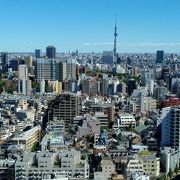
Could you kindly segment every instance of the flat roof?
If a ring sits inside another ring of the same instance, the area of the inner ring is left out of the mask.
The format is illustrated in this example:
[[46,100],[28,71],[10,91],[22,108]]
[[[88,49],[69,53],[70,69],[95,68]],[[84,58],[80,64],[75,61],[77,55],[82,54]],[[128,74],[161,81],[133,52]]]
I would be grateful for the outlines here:
[[15,140],[13,141],[17,140],[25,140],[37,131],[42,129],[41,128],[40,126],[36,126],[31,129],[16,136],[11,140]]

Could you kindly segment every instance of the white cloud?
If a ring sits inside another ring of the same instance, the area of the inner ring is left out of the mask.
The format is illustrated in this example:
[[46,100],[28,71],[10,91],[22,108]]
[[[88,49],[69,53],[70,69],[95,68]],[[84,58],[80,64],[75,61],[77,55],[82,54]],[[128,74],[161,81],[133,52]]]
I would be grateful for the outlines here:
[[[131,47],[149,47],[164,46],[180,46],[180,43],[163,42],[157,43],[147,42],[143,42],[141,43],[117,43],[118,46]],[[86,46],[103,46],[105,45],[110,46],[108,45],[112,46],[113,44],[113,42],[103,42],[99,43],[95,42],[86,42],[81,45]]]
[[142,47],[149,47],[164,46],[180,46],[180,43],[167,43],[165,42],[161,43],[157,43],[146,42],[142,43],[130,43],[118,44],[121,46],[128,46],[128,47],[130,46],[139,47],[137,46]]
[[92,42],[88,43],[90,42],[86,42],[81,45],[88,46],[98,46],[109,45],[113,45],[113,43],[111,42],[103,42],[99,43],[95,42]]

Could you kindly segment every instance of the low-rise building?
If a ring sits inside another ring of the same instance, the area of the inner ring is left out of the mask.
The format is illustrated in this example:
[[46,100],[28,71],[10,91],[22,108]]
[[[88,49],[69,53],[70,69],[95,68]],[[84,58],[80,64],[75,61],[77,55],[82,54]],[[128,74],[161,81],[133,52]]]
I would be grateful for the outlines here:
[[108,117],[104,112],[95,112],[95,117],[99,120],[100,126],[101,129],[106,128],[110,127],[109,126]]
[[55,134],[64,134],[65,130],[65,125],[63,120],[59,120],[61,121],[55,119],[53,120],[48,122],[46,129],[47,131],[51,131]]
[[141,158],[137,158],[135,159],[130,159],[127,165],[126,172],[126,176],[129,177],[131,176],[131,174],[136,172],[139,173],[143,174],[143,160]]
[[132,172],[131,179],[132,180],[150,180],[150,177],[146,175],[141,174],[143,173],[138,172],[134,172],[133,174]]
[[94,178],[98,180],[107,180],[111,179],[113,173],[115,173],[115,165],[111,160],[107,159],[103,159],[101,162],[102,171],[96,172],[94,174]]
[[20,144],[25,145],[25,150],[27,151],[31,151],[32,148],[34,144],[35,143],[39,142],[41,137],[41,127],[39,126],[37,126],[33,128],[18,135],[13,138],[12,137],[11,143],[12,141],[12,144],[18,145]]
[[15,171],[14,165],[15,167],[15,160],[12,160],[6,159],[4,160],[0,160],[0,179],[4,180],[7,179],[13,180],[15,179],[14,175]]
[[152,177],[155,177],[159,176],[160,170],[160,158],[158,158],[150,152],[148,151],[141,151],[140,155],[139,155],[143,161],[143,166],[144,174]]
[[133,115],[126,113],[122,114],[119,114],[116,118],[116,122],[118,127],[122,128],[132,126],[130,127],[135,127],[136,125],[136,121]]
[[81,155],[80,151],[77,151],[72,149],[68,151],[63,151],[59,153],[46,152],[30,153],[24,153],[22,159],[16,161],[15,168],[15,178],[18,179],[45,179],[48,177],[62,176],[62,175],[70,180],[75,179],[84,180],[88,178],[89,176],[89,166],[87,160],[88,159],[83,160],[81,159]]

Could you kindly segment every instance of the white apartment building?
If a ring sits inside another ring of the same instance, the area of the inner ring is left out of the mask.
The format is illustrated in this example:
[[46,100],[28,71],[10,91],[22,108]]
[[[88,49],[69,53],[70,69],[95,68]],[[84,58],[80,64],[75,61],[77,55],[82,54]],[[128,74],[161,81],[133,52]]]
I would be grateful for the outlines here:
[[33,147],[34,143],[39,142],[41,137],[41,127],[39,126],[37,126],[33,128],[18,135],[11,139],[12,144],[20,145],[19,144],[25,145],[25,150],[27,151],[31,151],[32,147]]
[[118,128],[119,127],[121,128],[128,127],[131,125],[133,127],[137,126],[136,125],[136,121],[133,115],[126,113],[122,114],[119,114],[119,116],[116,121],[117,121]]
[[138,172],[134,172],[133,174],[132,172],[131,179],[132,180],[150,180],[150,177],[146,175],[144,175]]
[[143,175],[145,175],[151,177],[155,177],[159,176],[160,170],[160,159],[155,157],[154,155],[142,155],[144,156],[134,157],[134,159],[129,160],[128,164],[127,165],[126,171],[127,177],[132,176],[132,175],[137,173]]
[[135,158],[137,159],[133,159],[129,160],[128,165],[127,163],[126,173],[127,177],[131,176],[131,174],[135,172],[139,172],[139,173],[143,174],[143,160],[139,158]]
[[35,114],[36,110],[33,108],[31,108],[27,110],[23,110],[19,108],[17,108],[16,111],[16,115],[17,119],[22,120],[23,121],[27,119],[31,121],[32,122],[36,121],[35,120]]
[[165,169],[165,173],[168,174],[170,167],[173,172],[175,169],[176,165],[179,166],[179,155],[180,153],[178,149],[174,149],[170,147],[163,147],[161,150],[161,154],[160,158],[161,164],[164,168]]
[[156,104],[157,104],[156,100],[149,96],[148,91],[148,89],[146,88],[140,88],[138,89],[134,89],[133,94],[132,92],[131,98],[130,96],[127,100],[127,110],[130,112],[136,113],[140,112],[144,114],[149,113],[147,112],[156,110]]
[[128,111],[136,113],[140,112],[145,113],[143,114],[150,112],[148,111],[152,111],[156,110],[157,101],[151,97],[141,96],[139,97],[130,97],[128,104]]
[[67,178],[69,179],[67,180],[75,179],[84,180],[88,178],[89,176],[89,166],[87,160],[81,160],[81,155],[80,151],[77,151],[73,149],[72,149],[68,151],[67,150],[60,153],[44,152],[32,153],[24,153],[23,157],[21,160],[17,160],[16,164],[15,165],[15,178],[18,179],[22,179],[26,180],[31,179],[44,179],[48,177],[64,176],[62,177]]

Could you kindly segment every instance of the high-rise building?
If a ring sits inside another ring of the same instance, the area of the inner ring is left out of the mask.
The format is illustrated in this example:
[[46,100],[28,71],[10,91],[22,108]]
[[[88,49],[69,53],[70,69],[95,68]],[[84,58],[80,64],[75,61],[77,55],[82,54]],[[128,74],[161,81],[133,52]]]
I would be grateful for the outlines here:
[[57,73],[58,79],[60,82],[64,81],[67,77],[67,63],[60,62],[59,65],[59,71]]
[[31,93],[31,80],[29,80],[28,73],[28,66],[26,65],[19,65],[18,72],[18,92],[21,93],[26,94],[24,95],[29,94]]
[[41,58],[42,56],[42,50],[40,49],[35,49],[35,58]]
[[28,67],[32,66],[32,62],[33,62],[32,56],[27,56],[24,58],[24,62]]
[[89,96],[94,96],[98,94],[98,84],[96,79],[95,78],[87,77],[81,80],[82,92],[82,93]]
[[128,86],[127,84],[128,88],[128,93],[130,96],[135,88],[136,90],[136,81],[134,79],[130,79],[129,81],[128,79]]
[[160,157],[161,164],[163,168],[166,175],[168,175],[169,171],[170,168],[173,172],[179,165],[179,149],[177,149],[169,147],[163,147],[160,149],[161,153],[160,151],[161,156],[160,154],[161,159]]
[[[164,146],[171,146],[171,147],[179,149],[180,147],[180,106],[176,106],[178,107],[171,107],[168,112],[167,110],[165,114],[163,117],[162,122],[162,128],[161,141],[161,145]],[[168,108],[166,108],[167,109],[168,111]]]
[[36,59],[35,68],[35,76],[37,81],[40,82],[42,79],[47,80],[53,81],[57,80],[61,82],[67,79],[70,80],[76,80],[77,73],[76,71],[76,67],[77,67],[74,61],[72,60],[68,60],[67,62],[63,62],[59,59],[47,58],[38,58]]
[[56,61],[53,59],[42,58],[38,58],[36,59],[35,70],[35,77],[38,82],[39,82],[43,79],[45,80],[49,80],[54,81],[52,80],[57,80],[57,79],[56,75],[58,66],[57,65]]
[[78,89],[77,82],[77,80],[71,79],[67,79],[63,81],[62,82],[62,90],[65,92],[69,92],[76,93]]
[[[55,118],[60,121],[61,120],[63,120],[65,124],[65,130],[67,131],[69,127],[69,126],[72,122],[74,117],[78,116],[80,113],[80,107],[81,97],[79,95],[68,93],[62,93],[55,99],[54,103],[50,105],[50,109],[48,110],[52,113],[49,114],[49,118],[50,118],[54,119]],[[52,119],[48,119],[50,120]]]
[[158,51],[157,50],[156,57],[156,64],[162,64],[164,60],[164,51],[162,50]]
[[7,52],[2,52],[1,55],[2,71],[4,73],[8,71],[8,70],[9,56]]
[[19,65],[18,72],[18,78],[21,79],[26,79],[24,80],[28,79],[28,66],[26,65]]
[[67,61],[67,77],[69,80],[72,79],[76,79],[76,67],[75,60],[74,59],[70,59],[68,60]]
[[44,94],[45,92],[45,80],[43,78],[40,83],[40,94]]
[[46,56],[49,58],[56,58],[56,48],[53,46],[48,46],[46,49]]
[[19,63],[18,59],[11,59],[10,62],[10,66],[12,69],[12,71],[18,71],[18,67]]

